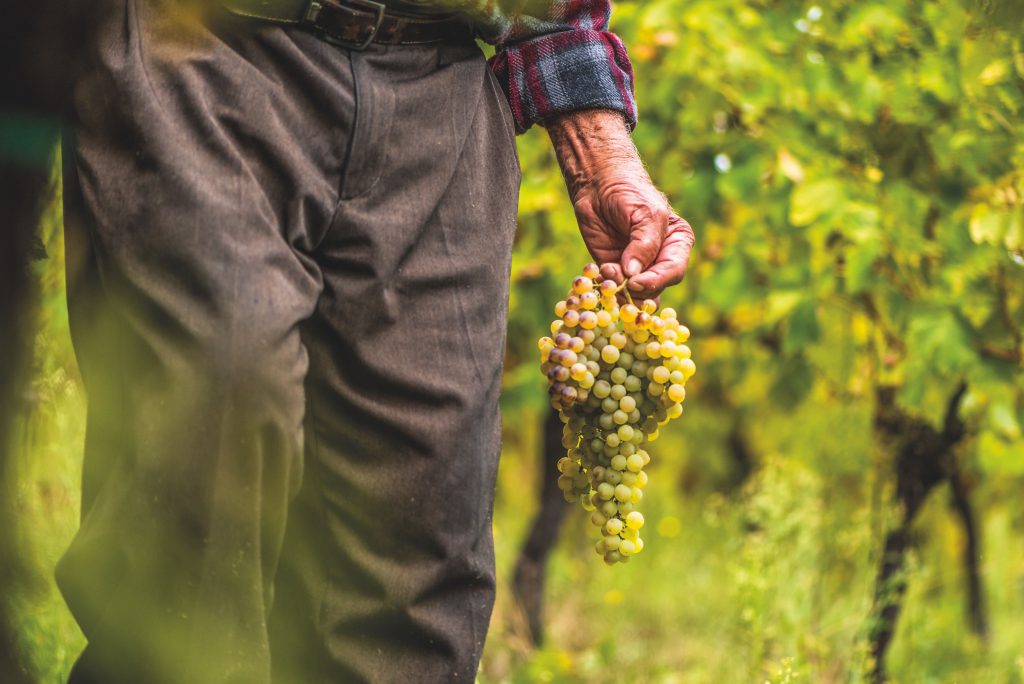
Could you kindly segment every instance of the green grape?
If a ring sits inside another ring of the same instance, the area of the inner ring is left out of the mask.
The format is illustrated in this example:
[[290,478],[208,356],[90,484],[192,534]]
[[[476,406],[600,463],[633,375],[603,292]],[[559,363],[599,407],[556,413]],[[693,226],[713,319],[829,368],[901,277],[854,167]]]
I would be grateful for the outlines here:
[[624,502],[631,501],[632,491],[630,487],[620,483],[620,484],[614,486],[612,492],[615,499],[620,502]]
[[638,530],[642,528],[644,524],[644,516],[638,511],[633,511],[627,515],[625,523],[629,528]]
[[629,471],[636,473],[640,472],[644,466],[644,459],[639,453],[635,453],[625,459],[625,464]]
[[602,360],[609,364],[616,363],[620,356],[619,350],[615,347],[609,344],[601,348],[601,356]]
[[618,550],[612,550],[614,551],[609,551],[605,554],[604,559],[605,563],[609,565],[614,565],[624,560]]
[[617,535],[624,529],[624,521],[618,518],[610,518],[604,524],[604,532],[608,535]]

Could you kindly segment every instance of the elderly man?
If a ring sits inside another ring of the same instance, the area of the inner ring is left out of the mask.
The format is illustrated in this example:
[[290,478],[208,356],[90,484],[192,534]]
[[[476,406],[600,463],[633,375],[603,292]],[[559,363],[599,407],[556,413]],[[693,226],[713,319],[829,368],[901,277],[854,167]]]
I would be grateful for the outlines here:
[[[586,245],[608,274],[648,297],[683,277],[693,235],[651,183],[628,137],[635,118],[630,65],[621,42],[607,30],[608,0],[560,1],[514,10],[481,0],[452,4],[334,0],[229,0],[226,13],[160,0],[118,0],[99,33],[94,59],[74,90],[73,120],[65,146],[65,206],[72,329],[89,400],[81,529],[57,569],[60,586],[89,641],[70,678],[74,683],[469,682],[475,678],[495,594],[491,514],[499,445],[498,402],[518,180],[514,133],[542,123],[554,143]],[[489,65],[474,41],[477,35],[498,45]]]

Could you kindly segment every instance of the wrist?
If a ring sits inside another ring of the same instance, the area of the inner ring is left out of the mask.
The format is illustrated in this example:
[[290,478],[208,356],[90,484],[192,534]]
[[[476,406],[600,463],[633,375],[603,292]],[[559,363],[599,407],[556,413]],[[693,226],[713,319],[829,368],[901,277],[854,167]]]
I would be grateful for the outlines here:
[[593,184],[594,180],[612,168],[621,173],[625,168],[628,173],[638,172],[647,176],[629,132],[625,118],[618,111],[603,109],[592,109],[561,114],[547,120],[544,124],[551,140],[571,198],[574,200],[580,191]]

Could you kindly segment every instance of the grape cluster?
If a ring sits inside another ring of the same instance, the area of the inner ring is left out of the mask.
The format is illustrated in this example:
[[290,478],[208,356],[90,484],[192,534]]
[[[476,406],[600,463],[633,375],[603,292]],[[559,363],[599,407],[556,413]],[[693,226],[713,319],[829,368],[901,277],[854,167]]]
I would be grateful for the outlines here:
[[564,424],[562,442],[568,453],[558,461],[558,484],[568,502],[580,502],[602,534],[595,548],[609,565],[625,561],[645,548],[640,533],[645,521],[637,508],[649,478],[644,469],[651,459],[644,446],[658,438],[660,426],[681,415],[686,381],[697,371],[686,343],[690,331],[678,321],[673,308],[658,309],[654,300],[619,305],[619,293],[625,289],[611,280],[601,280],[599,267],[591,262],[574,281],[567,297],[555,305],[551,334],[540,339],[541,371],[546,375],[551,402]]

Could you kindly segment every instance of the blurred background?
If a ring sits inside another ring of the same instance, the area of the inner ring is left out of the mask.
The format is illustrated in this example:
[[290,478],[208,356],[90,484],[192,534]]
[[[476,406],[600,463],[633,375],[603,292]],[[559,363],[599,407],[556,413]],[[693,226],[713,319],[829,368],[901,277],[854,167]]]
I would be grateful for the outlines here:
[[[544,444],[549,413],[535,347],[573,275],[587,260],[545,132],[536,129],[519,139],[523,176],[503,401],[505,439],[494,525],[499,567],[499,593],[479,682],[789,683],[793,682],[1024,683],[1024,4],[1018,0],[866,0],[813,3],[763,0],[651,0],[617,3],[612,25],[631,49],[641,121],[634,138],[656,182],[697,232],[698,244],[686,282],[662,298],[690,328],[698,373],[690,383],[686,411],[653,446],[649,490],[642,505],[650,530],[644,555],[611,569],[592,552],[594,534],[582,511],[543,494],[558,451]],[[55,179],[53,197],[42,217],[29,323],[35,336],[0,482],[0,527],[6,568],[0,598],[0,635],[9,634],[28,682],[61,683],[83,642],[52,582],[52,568],[76,528],[85,403],[67,333],[59,189]]]

